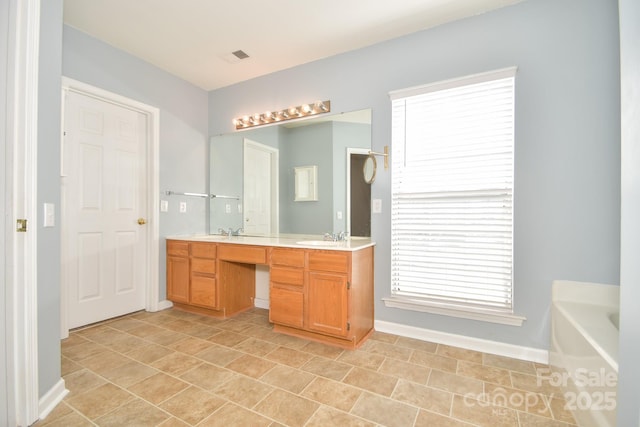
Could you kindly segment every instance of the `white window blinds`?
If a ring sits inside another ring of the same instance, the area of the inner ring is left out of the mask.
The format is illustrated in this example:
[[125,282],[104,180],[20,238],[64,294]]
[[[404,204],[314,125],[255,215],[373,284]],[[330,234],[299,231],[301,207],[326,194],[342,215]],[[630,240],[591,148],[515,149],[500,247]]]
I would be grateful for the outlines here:
[[439,306],[449,306],[465,310],[488,310],[512,314],[512,212],[514,131],[514,92],[515,68],[511,68],[391,93],[392,105],[392,296],[408,298]]

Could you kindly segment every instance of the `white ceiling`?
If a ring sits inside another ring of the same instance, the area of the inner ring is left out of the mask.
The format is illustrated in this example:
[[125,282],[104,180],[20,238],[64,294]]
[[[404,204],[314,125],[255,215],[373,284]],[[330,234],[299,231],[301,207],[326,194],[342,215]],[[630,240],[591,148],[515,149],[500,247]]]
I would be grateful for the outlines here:
[[[64,19],[65,23],[142,59],[205,90],[211,90],[380,42],[515,3],[519,0],[298,0],[64,0]],[[251,58],[230,64],[226,59],[235,50],[244,50]]]

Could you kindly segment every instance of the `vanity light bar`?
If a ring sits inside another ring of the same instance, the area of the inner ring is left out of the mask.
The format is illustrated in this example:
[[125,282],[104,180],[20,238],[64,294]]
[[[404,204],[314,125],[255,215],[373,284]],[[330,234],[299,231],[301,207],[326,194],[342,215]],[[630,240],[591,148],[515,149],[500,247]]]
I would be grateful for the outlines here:
[[326,113],[330,112],[330,101],[317,101],[313,103],[306,104],[277,111],[268,111],[262,114],[258,113],[250,116],[245,116],[234,119],[233,123],[236,129],[243,129],[273,123]]

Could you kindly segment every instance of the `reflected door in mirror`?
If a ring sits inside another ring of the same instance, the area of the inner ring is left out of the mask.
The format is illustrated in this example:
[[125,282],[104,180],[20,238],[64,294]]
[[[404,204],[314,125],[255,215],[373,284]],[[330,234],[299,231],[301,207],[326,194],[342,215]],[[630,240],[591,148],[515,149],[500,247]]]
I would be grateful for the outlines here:
[[350,205],[350,220],[351,236],[371,236],[371,185],[365,182],[363,172],[364,163],[369,156],[364,154],[351,154],[350,159],[350,192],[351,196]]

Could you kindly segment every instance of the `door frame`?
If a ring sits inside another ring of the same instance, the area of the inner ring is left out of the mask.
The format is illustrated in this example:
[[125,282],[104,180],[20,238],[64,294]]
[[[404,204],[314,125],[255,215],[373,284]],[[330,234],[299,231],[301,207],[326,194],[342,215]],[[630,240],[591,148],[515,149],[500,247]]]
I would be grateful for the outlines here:
[[350,236],[351,230],[351,154],[360,154],[369,155],[371,152],[369,148],[361,148],[347,147],[346,162],[346,207],[345,228]]
[[[147,120],[147,137],[145,150],[147,157],[147,210],[145,214],[149,228],[145,245],[148,254],[145,269],[146,282],[144,286],[145,292],[145,310],[152,312],[160,310],[159,289],[159,214],[156,208],[159,204],[159,109],[131,99],[64,76],[62,76],[61,153],[60,165],[61,177],[65,177],[64,152],[65,147],[64,140],[65,106],[67,93],[73,92],[92,97],[103,101],[134,110],[146,116]],[[64,262],[61,267],[61,338],[68,337],[67,299],[68,295]],[[63,234],[61,241],[63,255],[65,252],[66,239]]]
[[[6,77],[7,108],[5,120],[6,153],[5,164],[6,193],[2,191],[5,205],[10,213],[3,222],[6,267],[3,278],[6,284],[6,291],[2,300],[6,313],[5,331],[6,335],[5,358],[7,381],[7,421],[16,425],[30,425],[39,418],[39,405],[37,267],[37,189],[38,109],[38,82],[40,19],[40,0],[26,0],[22,1],[11,1],[9,5]],[[16,233],[16,221],[25,217],[29,224],[27,233]]]
[[279,234],[279,150],[274,147],[260,143],[245,137],[243,140],[243,198],[242,202],[243,206],[243,225],[244,223],[244,215],[246,204],[244,199],[245,195],[244,186],[244,170],[246,170],[246,155],[247,147],[252,147],[270,153],[270,159],[271,191],[270,209],[271,211],[271,235]]

